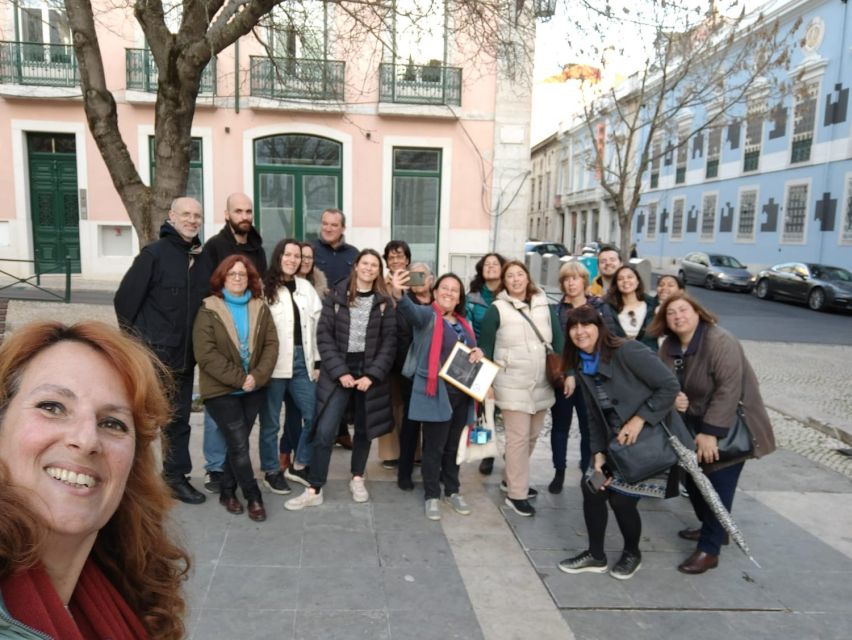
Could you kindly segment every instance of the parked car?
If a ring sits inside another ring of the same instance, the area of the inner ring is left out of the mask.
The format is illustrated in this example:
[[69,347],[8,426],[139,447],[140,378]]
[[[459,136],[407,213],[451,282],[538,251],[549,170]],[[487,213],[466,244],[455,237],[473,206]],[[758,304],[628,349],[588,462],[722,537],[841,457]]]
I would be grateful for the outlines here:
[[745,266],[734,257],[720,254],[710,254],[702,252],[690,252],[680,262],[678,275],[684,283],[689,284],[694,283],[701,284],[708,289],[727,289],[747,292],[752,290],[754,279],[752,275]]
[[534,252],[542,255],[547,254],[552,254],[556,255],[560,258],[570,255],[565,246],[561,243],[545,241],[528,241],[525,243],[524,252],[527,253]]
[[755,292],[760,299],[771,299],[776,296],[807,303],[812,310],[822,310],[829,307],[844,309],[852,309],[852,273],[844,268],[812,263],[789,262],[776,265],[758,274]]

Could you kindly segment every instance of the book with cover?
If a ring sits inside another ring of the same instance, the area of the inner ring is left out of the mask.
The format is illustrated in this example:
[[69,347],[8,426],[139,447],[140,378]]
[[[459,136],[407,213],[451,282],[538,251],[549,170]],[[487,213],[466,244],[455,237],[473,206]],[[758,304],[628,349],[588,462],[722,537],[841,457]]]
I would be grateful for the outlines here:
[[439,372],[439,376],[444,380],[481,403],[500,369],[492,360],[483,357],[478,363],[470,363],[469,358],[471,349],[459,341],[453,349]]

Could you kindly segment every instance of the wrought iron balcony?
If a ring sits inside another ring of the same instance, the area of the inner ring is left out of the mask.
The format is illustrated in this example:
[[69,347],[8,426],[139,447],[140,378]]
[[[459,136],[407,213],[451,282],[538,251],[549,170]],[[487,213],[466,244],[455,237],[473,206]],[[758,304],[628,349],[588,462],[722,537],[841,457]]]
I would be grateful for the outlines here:
[[79,76],[76,59],[71,45],[66,45],[8,41],[1,41],[0,46],[0,83],[60,87],[74,87],[79,85]]
[[283,99],[344,100],[344,79],[345,63],[341,61],[318,59],[309,59],[250,56],[250,94],[255,97]]
[[380,66],[380,101],[387,102],[428,105],[461,105],[462,68],[433,65],[394,64],[383,62]]
[[[156,92],[158,87],[158,68],[149,49],[135,49],[127,48],[126,53],[126,89],[148,92]],[[212,58],[202,73],[199,94],[216,94],[216,59]]]

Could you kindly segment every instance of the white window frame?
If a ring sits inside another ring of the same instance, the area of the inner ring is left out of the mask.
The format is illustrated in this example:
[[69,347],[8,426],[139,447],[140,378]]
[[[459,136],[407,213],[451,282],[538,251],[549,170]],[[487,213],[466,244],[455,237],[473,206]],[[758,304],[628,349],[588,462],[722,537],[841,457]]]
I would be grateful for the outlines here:
[[[790,132],[787,153],[787,166],[792,167],[806,166],[814,163],[814,154],[817,142],[816,138],[820,113],[820,101],[822,86],[822,75],[803,78],[793,89],[790,111]],[[813,118],[809,133],[811,140],[810,151],[808,160],[792,162],[792,152],[794,143],[799,139],[806,137],[807,133],[795,133],[796,119],[796,108],[799,103],[798,94],[802,85],[814,87],[814,103]]]
[[[844,177],[844,183],[845,185],[843,199],[841,203],[841,211],[840,222],[838,226],[838,244],[843,245],[852,245],[852,172],[848,172]],[[845,226],[847,214],[849,218],[849,228],[845,230]]]
[[[811,202],[813,195],[811,181],[810,177],[809,179],[792,180],[784,183],[784,193],[783,212],[779,219],[778,239],[779,244],[792,245],[806,245],[808,229],[808,224],[811,208]],[[805,186],[807,189],[803,219],[802,234],[800,239],[792,239],[785,238],[785,228],[788,214],[790,193],[791,189],[799,186]]]
[[[669,240],[675,242],[679,242],[683,240],[686,223],[686,206],[687,198],[684,196],[680,196],[672,198],[672,208],[671,231],[669,235]],[[675,213],[678,201],[682,204],[681,215],[680,234],[675,235],[674,229]]]
[[[701,208],[697,232],[699,236],[699,242],[704,243],[714,242],[718,220],[717,217],[719,201],[719,191],[707,191],[701,193]],[[703,230],[705,218],[705,199],[709,197],[714,197],[713,214],[713,226],[711,235],[705,235]]]
[[[737,194],[737,206],[734,225],[735,243],[754,244],[756,240],[757,227],[760,213],[760,191],[758,185],[748,185],[739,188]],[[753,219],[751,234],[747,236],[741,235],[739,229],[742,206],[742,202],[743,194],[747,192],[754,192],[755,196],[755,209]]]
[[[743,122],[743,156],[739,166],[741,174],[754,174],[760,172],[760,158],[762,154],[763,139],[765,131],[767,110],[766,98],[762,94],[748,101],[747,107],[746,116]],[[751,117],[760,118],[760,130],[757,142],[750,145],[748,137],[748,122]],[[744,167],[746,154],[757,150],[758,156],[758,163],[756,168],[746,171]]]

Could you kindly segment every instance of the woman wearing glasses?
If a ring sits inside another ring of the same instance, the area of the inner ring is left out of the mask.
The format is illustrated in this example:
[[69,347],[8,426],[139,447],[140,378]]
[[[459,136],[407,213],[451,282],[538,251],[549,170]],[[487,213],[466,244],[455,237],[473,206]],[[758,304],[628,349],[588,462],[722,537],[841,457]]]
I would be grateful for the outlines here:
[[656,338],[647,334],[647,328],[653,319],[657,301],[653,296],[646,295],[642,281],[638,273],[632,266],[625,265],[618,268],[613,277],[614,285],[610,290],[606,298],[606,302],[610,312],[603,315],[609,322],[609,329],[616,336],[628,339],[634,339],[646,345],[655,353],[658,349],[658,344]]
[[278,337],[268,308],[262,299],[261,282],[258,272],[247,257],[236,253],[222,261],[210,278],[210,287],[213,294],[205,299],[195,321],[193,332],[194,353],[199,367],[199,387],[205,406],[225,438],[227,450],[220,493],[220,502],[231,514],[241,514],[244,510],[236,495],[237,483],[247,501],[248,516],[255,521],[264,521],[266,514],[260,490],[254,475],[249,453],[249,434],[265,398],[265,387],[271,376],[278,357]]

